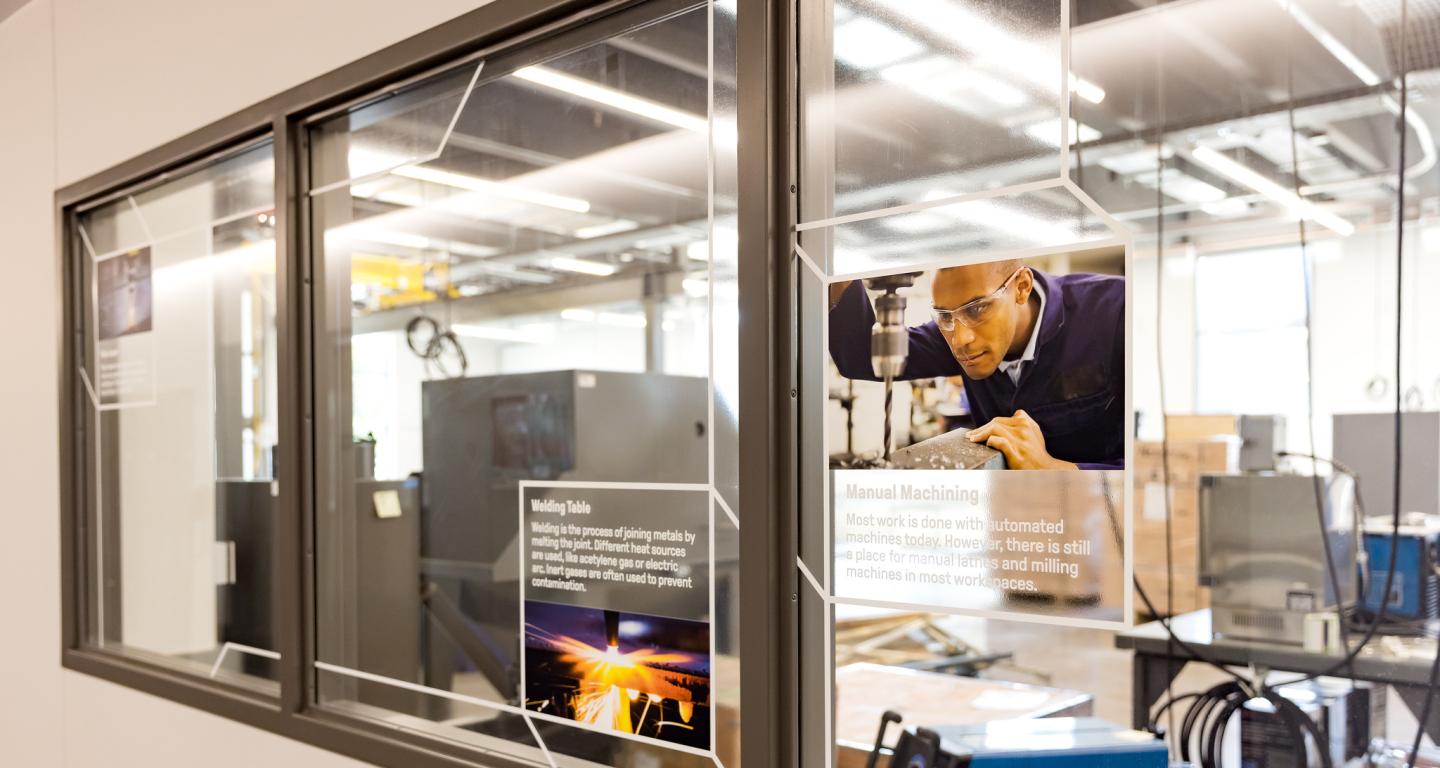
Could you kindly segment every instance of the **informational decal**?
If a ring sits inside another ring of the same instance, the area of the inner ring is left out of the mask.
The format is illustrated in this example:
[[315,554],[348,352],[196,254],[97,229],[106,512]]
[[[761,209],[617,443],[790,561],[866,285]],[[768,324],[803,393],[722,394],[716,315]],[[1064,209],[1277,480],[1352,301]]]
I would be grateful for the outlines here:
[[152,401],[154,397],[153,294],[151,250],[148,246],[119,253],[94,262],[95,299],[94,312],[96,348],[94,376],[94,395],[99,406],[118,406]]
[[897,471],[841,471],[834,474],[836,596],[957,609],[997,610],[1041,605],[1098,606],[1104,594],[1122,589],[1121,570],[1106,555],[1116,550],[1120,522],[1112,517],[1113,496],[1122,488],[1123,472],[1071,472]]
[[833,538],[832,589],[835,599],[925,609],[1112,623],[1129,621],[1126,470],[1132,426],[1127,387],[1127,287],[1122,249],[1094,254],[1090,263],[1108,265],[1110,274],[1071,271],[1069,259],[1001,259],[829,282],[826,324],[830,398],[839,402],[827,419],[830,518]]
[[523,542],[521,593],[524,613],[523,691],[527,710],[585,727],[704,750],[711,749],[710,500],[708,489],[662,489],[624,486],[521,483],[520,513]]

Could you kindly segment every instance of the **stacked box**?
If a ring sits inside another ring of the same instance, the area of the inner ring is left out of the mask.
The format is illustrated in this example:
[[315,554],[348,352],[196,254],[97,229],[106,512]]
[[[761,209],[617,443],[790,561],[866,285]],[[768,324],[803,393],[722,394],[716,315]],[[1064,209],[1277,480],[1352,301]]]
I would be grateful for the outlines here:
[[[1208,607],[1208,591],[1199,586],[1199,525],[1198,492],[1200,475],[1227,472],[1233,464],[1234,440],[1210,439],[1171,441],[1163,452],[1160,442],[1139,442],[1135,443],[1134,492],[1134,575],[1151,599],[1158,614],[1168,616]],[[1169,500],[1174,605],[1170,605],[1167,593],[1166,543],[1166,496]],[[1137,593],[1135,609],[1148,615],[1149,611]],[[1165,453],[1168,453],[1168,492],[1166,483]]]

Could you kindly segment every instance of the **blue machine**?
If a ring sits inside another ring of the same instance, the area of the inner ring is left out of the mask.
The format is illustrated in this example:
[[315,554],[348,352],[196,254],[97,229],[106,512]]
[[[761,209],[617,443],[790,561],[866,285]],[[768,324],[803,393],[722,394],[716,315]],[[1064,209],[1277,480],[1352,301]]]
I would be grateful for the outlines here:
[[1364,534],[1364,550],[1367,556],[1362,576],[1365,585],[1362,612],[1365,618],[1374,618],[1384,599],[1386,624],[1405,622],[1421,622],[1440,618],[1440,578],[1435,571],[1440,559],[1440,528],[1422,524],[1401,525],[1395,551],[1395,572],[1387,600],[1382,594],[1391,560],[1391,543],[1392,531],[1389,518],[1377,518],[1368,520]]
[[[1167,745],[1152,734],[1130,730],[1096,718],[1045,718],[1037,719],[993,721],[985,724],[909,728],[902,731],[889,763],[891,768],[1168,768]],[[867,765],[874,768],[878,759],[886,729],[891,722],[901,722],[898,714],[887,712],[883,717],[876,746]]]

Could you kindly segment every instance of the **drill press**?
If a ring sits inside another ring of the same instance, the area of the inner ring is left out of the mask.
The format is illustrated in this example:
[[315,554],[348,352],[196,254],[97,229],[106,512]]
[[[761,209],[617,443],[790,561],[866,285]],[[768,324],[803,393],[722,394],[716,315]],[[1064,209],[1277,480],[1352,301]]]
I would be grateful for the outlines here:
[[893,382],[903,373],[908,353],[908,329],[904,321],[907,298],[898,291],[912,286],[920,272],[911,272],[865,279],[867,289],[884,292],[874,300],[876,323],[872,328],[871,351],[874,372],[884,383],[884,417],[882,461],[889,461],[892,445],[892,424]]

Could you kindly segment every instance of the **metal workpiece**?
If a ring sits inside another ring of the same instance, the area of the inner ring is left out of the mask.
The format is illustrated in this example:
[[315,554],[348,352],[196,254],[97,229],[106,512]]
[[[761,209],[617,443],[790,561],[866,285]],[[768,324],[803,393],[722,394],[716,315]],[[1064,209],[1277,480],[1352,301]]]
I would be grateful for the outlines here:
[[894,451],[889,457],[889,467],[899,469],[1007,469],[1007,464],[1004,454],[984,444],[972,442],[966,436],[967,430],[957,429]]

